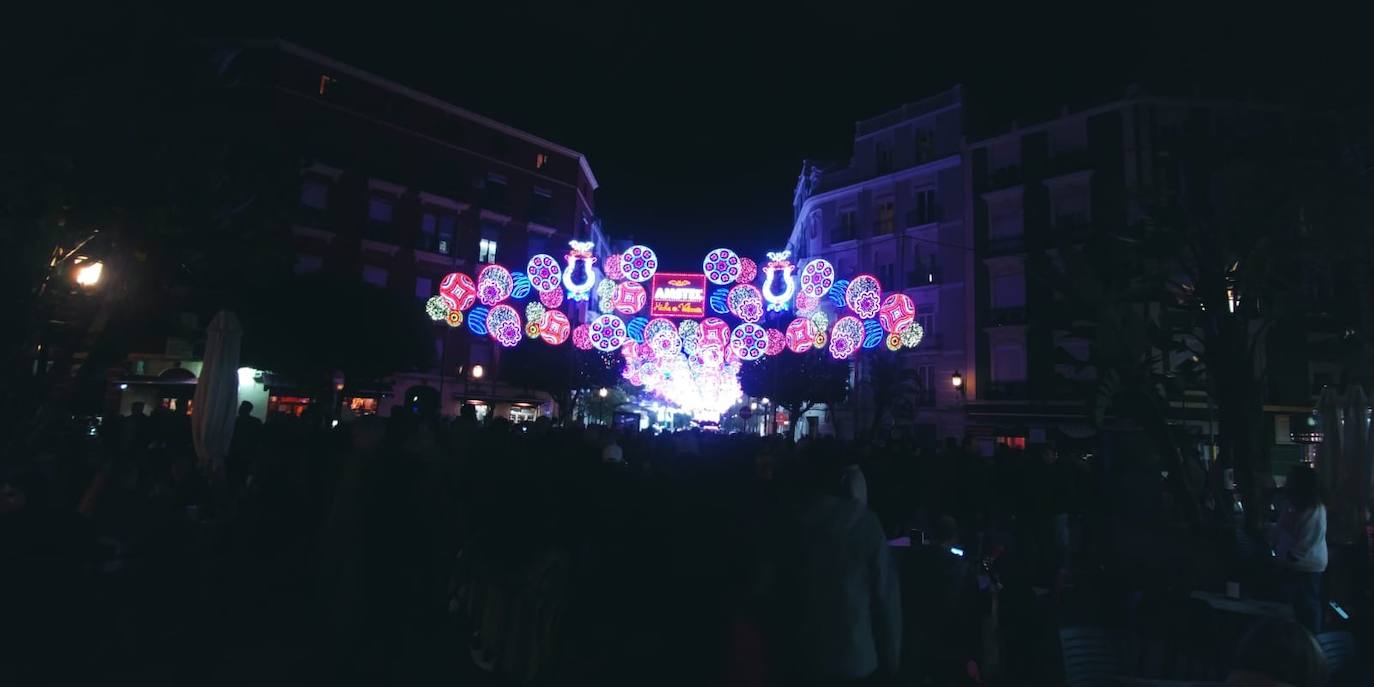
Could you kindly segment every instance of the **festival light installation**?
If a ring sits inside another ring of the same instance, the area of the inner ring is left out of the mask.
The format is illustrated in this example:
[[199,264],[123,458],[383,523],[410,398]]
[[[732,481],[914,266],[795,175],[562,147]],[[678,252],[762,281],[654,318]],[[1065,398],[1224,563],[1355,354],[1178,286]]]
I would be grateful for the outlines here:
[[566,268],[563,272],[562,283],[567,293],[569,301],[586,301],[595,282],[596,276],[592,267],[596,260],[592,253],[593,242],[573,240],[569,242],[570,250],[566,255]]
[[553,289],[555,290],[544,292],[540,292],[539,298],[541,303],[548,309],[554,309],[558,308],[562,305],[564,298],[562,289]]
[[800,288],[802,293],[818,299],[827,295],[834,283],[835,277],[835,271],[833,265],[827,260],[818,258],[807,263],[802,270]]
[[764,316],[763,299],[759,289],[751,285],[742,283],[736,285],[730,289],[727,295],[727,305],[730,313],[747,322],[756,322]]
[[488,306],[495,306],[508,298],[511,294],[514,284],[511,274],[504,266],[493,263],[487,265],[479,272],[477,280],[477,289],[478,297],[482,304]]
[[464,321],[464,315],[462,311],[458,310],[451,310],[446,314],[445,321],[449,327],[457,327],[462,325]]
[[451,309],[445,302],[442,296],[432,296],[426,301],[425,308],[426,314],[434,321],[444,321]]
[[575,347],[582,350],[589,350],[593,347],[590,337],[590,328],[588,324],[581,324],[574,328],[571,335],[572,341]]
[[644,245],[633,245],[621,255],[620,268],[623,273],[624,278],[636,282],[644,282],[650,280],[657,270],[658,260],[654,251]]
[[493,307],[487,315],[486,322],[488,333],[491,337],[504,347],[513,347],[519,344],[524,333],[522,324],[518,313],[509,305],[502,304]]
[[721,318],[711,317],[702,321],[702,337],[699,345],[703,347],[714,347],[722,350],[727,344],[731,329],[727,323]]
[[766,329],[767,342],[767,346],[765,350],[765,355],[774,356],[779,354],[786,349],[787,341],[786,337],[781,330],[773,328]]
[[[796,290],[796,284],[793,275],[794,265],[788,260],[791,252],[785,250],[780,252],[768,252],[769,261],[764,268],[764,279],[762,291],[762,295],[767,304],[768,310],[774,312],[785,312]],[[777,282],[782,281],[781,291],[778,290]]]
[[635,314],[645,307],[647,300],[647,294],[643,286],[635,281],[627,281],[616,284],[612,292],[611,299],[612,307],[616,312],[627,315]]
[[752,322],[743,322],[735,327],[731,334],[730,343],[730,351],[741,360],[756,360],[764,356],[768,343],[767,333],[764,328]]
[[610,352],[618,349],[629,339],[623,320],[615,315],[606,313],[599,316],[591,322],[589,332],[591,343],[593,347],[602,352]]
[[809,350],[814,346],[818,330],[812,319],[805,317],[798,317],[789,324],[785,333],[788,349],[794,353],[803,353]]
[[554,310],[549,310],[542,315],[539,324],[540,338],[549,345],[560,345],[569,338],[571,327],[568,317],[560,311]]
[[533,288],[540,294],[554,292],[560,289],[561,283],[562,270],[555,258],[550,255],[541,253],[531,257],[527,264],[526,273],[528,279]]
[[881,285],[877,278],[866,274],[854,278],[846,287],[844,291],[844,303],[862,319],[868,319],[874,317],[878,312],[881,305]]
[[924,328],[917,322],[912,322],[908,327],[901,332],[902,345],[907,348],[915,348],[920,344],[924,336]]
[[741,272],[740,258],[733,250],[726,248],[717,248],[709,253],[703,262],[703,270],[708,280],[715,284],[722,285],[728,285],[738,280]]
[[620,280],[625,278],[622,269],[622,258],[620,254],[612,254],[607,257],[602,269],[605,277],[614,280]]
[[878,314],[880,323],[885,332],[898,334],[910,324],[915,321],[916,311],[914,303],[910,297],[901,293],[893,293],[884,298]]
[[845,360],[851,357],[862,345],[864,330],[862,322],[850,314],[837,319],[831,331],[829,349],[831,356],[839,360]]
[[753,282],[757,276],[757,265],[754,260],[746,257],[740,257],[740,272],[736,279],[739,284],[748,284]]
[[457,272],[446,275],[439,286],[439,296],[444,299],[445,304],[452,310],[466,311],[473,307],[477,300],[477,290],[476,285],[472,278],[466,274]]

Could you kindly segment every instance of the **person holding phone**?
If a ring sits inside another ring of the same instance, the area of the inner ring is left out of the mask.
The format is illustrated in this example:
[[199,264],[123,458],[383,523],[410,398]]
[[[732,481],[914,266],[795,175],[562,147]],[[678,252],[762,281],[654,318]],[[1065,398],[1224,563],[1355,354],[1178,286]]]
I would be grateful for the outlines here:
[[1290,470],[1285,488],[1288,503],[1274,530],[1274,556],[1281,570],[1285,596],[1293,605],[1296,619],[1314,635],[1321,631],[1323,610],[1321,600],[1322,576],[1328,564],[1328,551],[1326,541],[1326,512],[1315,470],[1309,466],[1300,464]]

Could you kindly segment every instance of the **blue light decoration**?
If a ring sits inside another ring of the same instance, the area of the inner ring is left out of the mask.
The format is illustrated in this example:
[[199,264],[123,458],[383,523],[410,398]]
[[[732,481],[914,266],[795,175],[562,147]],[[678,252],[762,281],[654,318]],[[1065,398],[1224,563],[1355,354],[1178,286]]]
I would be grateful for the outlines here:
[[862,348],[869,349],[875,348],[883,343],[886,334],[878,320],[874,319],[864,319],[863,324],[865,333],[862,344]]
[[[763,297],[767,304],[767,309],[771,312],[786,312],[796,290],[796,284],[793,274],[794,266],[788,259],[791,251],[785,250],[780,252],[771,252],[767,254],[770,261],[764,268],[765,277],[762,290]],[[783,285],[782,291],[778,293],[776,282],[780,272]]]
[[486,320],[489,312],[489,307],[480,305],[473,308],[467,315],[467,326],[472,333],[481,336],[485,336],[488,332],[486,324]]
[[712,291],[709,301],[710,306],[713,312],[723,315],[729,313],[728,300],[729,288],[718,288]]
[[596,275],[592,267],[596,260],[592,253],[594,242],[573,240],[568,242],[571,249],[566,255],[567,267],[563,272],[562,283],[567,292],[568,300],[575,301],[586,301],[596,281]]
[[627,332],[630,338],[637,343],[644,343],[644,330],[649,321],[647,317],[642,316],[638,316],[630,319],[626,324]]
[[532,289],[532,285],[525,272],[516,271],[512,273],[513,285],[511,295],[512,298],[519,300],[526,298]]
[[846,307],[845,295],[850,282],[848,279],[837,279],[834,283],[828,293],[828,297],[837,308],[842,308]]

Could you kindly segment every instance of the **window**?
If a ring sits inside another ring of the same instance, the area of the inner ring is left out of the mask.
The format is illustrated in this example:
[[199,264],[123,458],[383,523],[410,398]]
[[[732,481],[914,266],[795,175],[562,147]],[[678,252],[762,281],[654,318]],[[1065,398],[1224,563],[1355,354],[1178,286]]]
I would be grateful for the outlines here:
[[552,205],[551,192],[546,189],[535,187],[531,195],[529,210],[529,219],[531,221],[543,224],[550,224],[552,215]]
[[894,271],[891,263],[877,265],[876,275],[882,285],[887,288],[894,286],[893,275]]
[[1024,275],[1019,273],[994,275],[992,279],[991,299],[993,309],[1015,308],[1024,306],[1025,300]]
[[365,282],[378,287],[385,287],[388,279],[388,271],[384,268],[373,266],[364,266],[362,270],[362,277]]
[[857,233],[856,229],[857,225],[857,214],[854,209],[840,210],[837,227],[832,234],[832,243],[835,243],[854,239]]
[[327,94],[330,90],[332,86],[336,83],[336,79],[322,73],[319,78],[318,90],[318,94],[322,96]]
[[992,351],[992,377],[993,381],[1018,382],[1026,381],[1025,356],[1025,350],[1023,345],[1012,343],[995,346]]
[[887,173],[892,170],[892,151],[890,145],[881,142],[876,145],[876,152],[875,154],[878,174]]
[[388,198],[380,196],[372,196],[369,201],[369,218],[372,222],[388,224],[392,221],[394,209],[394,201]]
[[895,221],[895,208],[893,200],[890,197],[879,201],[876,207],[876,217],[874,223],[874,228],[875,234],[889,234],[893,232]]
[[451,255],[456,228],[456,215],[432,210],[427,210],[422,215],[420,230],[416,244],[417,249],[447,255]]
[[321,256],[311,255],[298,255],[294,267],[295,274],[309,274],[319,272],[322,268],[323,262]]
[[990,204],[988,209],[989,237],[994,238],[1020,237],[1023,233],[1022,210],[1019,197],[1016,202],[1006,202]]
[[433,280],[428,277],[417,277],[415,284],[415,296],[419,299],[427,299],[436,293],[433,286]]
[[300,202],[302,206],[309,208],[320,210],[326,209],[328,205],[329,185],[324,181],[317,179],[306,179],[303,184],[301,194]]
[[914,195],[914,202],[911,226],[928,224],[938,221],[938,215],[934,188],[925,187],[917,190]]
[[507,180],[504,176],[496,174],[488,174],[485,180],[482,204],[484,208],[503,211],[506,207]]
[[923,127],[916,129],[915,140],[915,158],[918,163],[922,163],[930,160],[934,158],[934,133],[932,129]]
[[496,260],[498,242],[495,238],[488,238],[484,237],[479,240],[479,248],[478,261],[485,263],[494,263]]
[[548,154],[540,152],[535,155],[535,168],[538,170],[542,170],[547,166],[549,159]]
[[922,327],[924,337],[930,337],[934,332],[935,315],[931,313],[918,314],[915,321]]
[[1069,231],[1087,226],[1090,222],[1090,189],[1087,183],[1073,183],[1069,184],[1051,186],[1050,191],[1051,217],[1053,226],[1059,231]]
[[928,406],[934,405],[935,395],[935,373],[933,365],[919,365],[914,368],[916,386],[916,396],[918,405]]

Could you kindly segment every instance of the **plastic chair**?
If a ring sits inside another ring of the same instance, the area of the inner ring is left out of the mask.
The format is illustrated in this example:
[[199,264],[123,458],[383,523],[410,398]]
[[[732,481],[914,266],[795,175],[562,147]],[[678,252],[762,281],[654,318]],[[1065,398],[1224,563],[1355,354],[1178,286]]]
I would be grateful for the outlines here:
[[1358,655],[1355,637],[1350,632],[1342,631],[1333,631],[1319,634],[1316,638],[1323,652],[1327,664],[1328,674],[1334,679],[1355,662]]
[[1104,629],[1095,627],[1069,627],[1060,629],[1059,636],[1063,661],[1065,684],[1069,687],[1097,687],[1108,683],[1121,672],[1121,661],[1113,635]]

